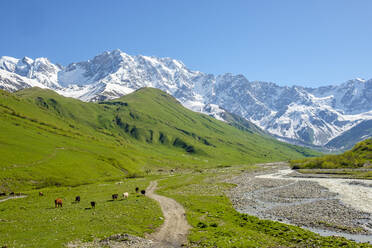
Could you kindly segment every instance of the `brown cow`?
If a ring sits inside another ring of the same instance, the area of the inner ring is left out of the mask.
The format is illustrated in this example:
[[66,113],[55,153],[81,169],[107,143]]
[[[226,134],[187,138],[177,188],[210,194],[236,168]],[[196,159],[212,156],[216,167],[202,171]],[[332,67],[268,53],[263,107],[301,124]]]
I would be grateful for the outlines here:
[[44,196],[43,192],[39,192],[39,196]]
[[61,198],[57,198],[56,200],[55,198],[55,207],[57,208],[58,207],[62,207],[62,199]]

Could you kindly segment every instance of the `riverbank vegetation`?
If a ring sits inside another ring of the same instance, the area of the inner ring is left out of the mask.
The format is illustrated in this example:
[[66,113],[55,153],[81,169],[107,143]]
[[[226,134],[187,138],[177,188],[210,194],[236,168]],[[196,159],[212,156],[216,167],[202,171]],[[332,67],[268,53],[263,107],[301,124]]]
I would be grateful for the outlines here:
[[297,160],[291,160],[290,163],[293,169],[345,169],[372,168],[372,139],[370,138],[358,143],[354,146],[352,150],[347,151],[342,154],[336,155],[327,155],[319,157],[313,158],[309,158]]

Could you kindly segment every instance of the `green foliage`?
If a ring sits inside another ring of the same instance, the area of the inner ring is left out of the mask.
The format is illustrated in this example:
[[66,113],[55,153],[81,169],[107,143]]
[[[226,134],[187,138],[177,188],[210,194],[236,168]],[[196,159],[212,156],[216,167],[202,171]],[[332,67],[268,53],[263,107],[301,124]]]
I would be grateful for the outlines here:
[[248,164],[297,158],[317,154],[310,150],[282,143],[267,136],[263,136],[253,127],[251,131],[248,125],[241,130],[208,116],[193,112],[185,108],[171,96],[157,89],[145,88],[116,100],[97,103],[86,103],[75,99],[63,97],[52,91],[35,88],[29,88],[13,94],[0,90],[0,125],[3,129],[0,133],[0,191],[13,191],[50,186],[72,186],[110,180],[117,180],[124,177],[137,177],[143,175],[147,168],[158,169],[162,167],[183,168],[203,168],[218,165]]
[[292,168],[297,169],[327,169],[350,168],[359,168],[365,166],[363,165],[372,164],[372,139],[368,139],[363,141],[356,144],[352,150],[344,152],[343,154],[337,155],[327,155],[320,157],[316,158],[312,158],[297,160],[292,160],[290,161]]

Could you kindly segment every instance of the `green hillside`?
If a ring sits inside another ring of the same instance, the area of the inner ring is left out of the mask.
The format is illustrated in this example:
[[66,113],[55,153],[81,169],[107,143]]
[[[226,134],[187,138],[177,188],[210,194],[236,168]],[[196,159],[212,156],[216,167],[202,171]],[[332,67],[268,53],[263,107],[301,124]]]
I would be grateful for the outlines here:
[[116,180],[125,177],[135,177],[166,168],[177,168],[214,167],[237,164],[250,164],[269,161],[281,161],[316,154],[310,150],[279,142],[267,136],[263,136],[254,128],[250,129],[248,125],[238,128],[205,115],[193,112],[185,108],[171,96],[157,89],[145,88],[116,100],[97,103],[86,103],[75,99],[63,97],[52,91],[35,88],[20,91],[14,94],[0,90],[0,171],[0,191],[10,191],[51,186],[73,186],[102,181]]
[[295,168],[312,169],[325,169],[348,168],[359,168],[365,166],[372,165],[372,139],[368,139],[363,141],[356,144],[351,150],[347,151],[342,154],[338,155],[328,155],[320,157],[315,158],[311,158],[291,161],[291,165]]

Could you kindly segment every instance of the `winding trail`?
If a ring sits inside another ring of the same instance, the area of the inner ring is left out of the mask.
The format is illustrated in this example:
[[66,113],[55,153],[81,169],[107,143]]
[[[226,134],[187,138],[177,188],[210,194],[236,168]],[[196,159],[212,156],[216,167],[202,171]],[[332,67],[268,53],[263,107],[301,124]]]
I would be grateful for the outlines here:
[[148,238],[154,241],[154,247],[164,248],[177,247],[181,247],[187,243],[187,236],[188,232],[191,227],[188,223],[185,216],[185,210],[179,203],[172,199],[164,196],[158,195],[155,192],[157,185],[157,181],[152,181],[146,190],[146,196],[159,202],[162,211],[165,218],[163,225],[155,232],[151,234]]
[[8,197],[4,199],[0,199],[0,203],[3,202],[10,200],[20,198],[24,198],[28,196],[26,195],[22,195],[18,196],[14,196]]

